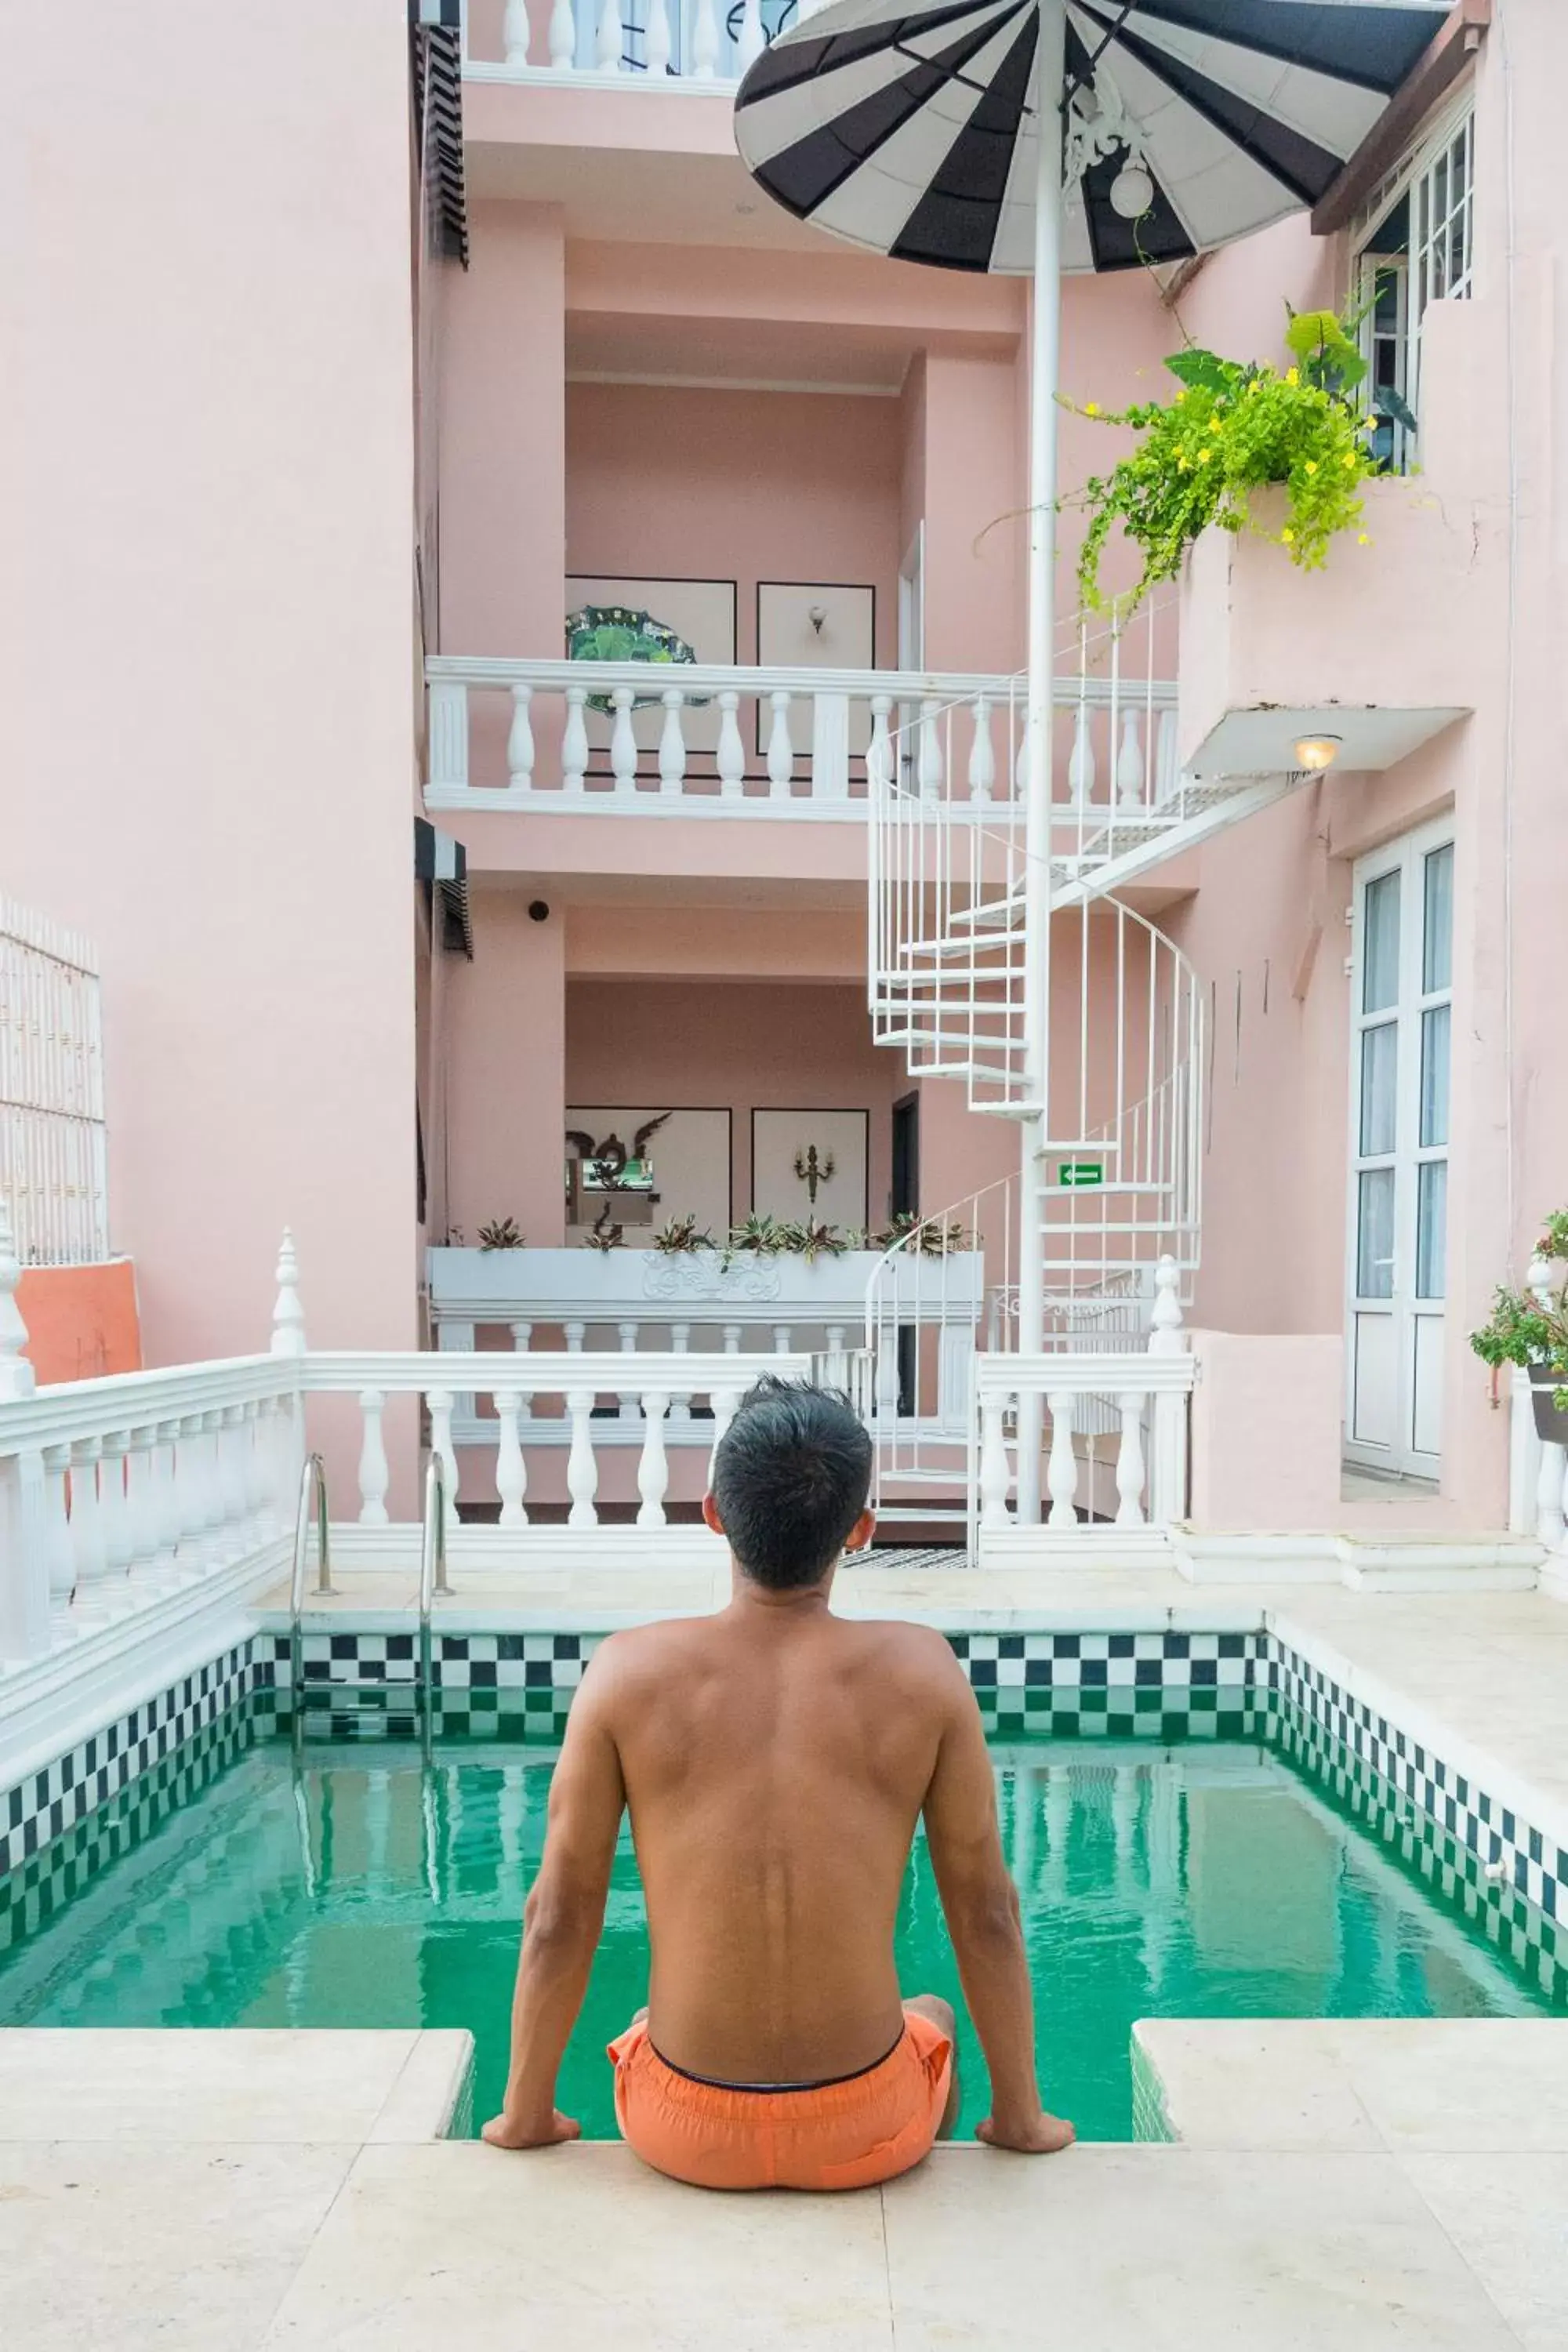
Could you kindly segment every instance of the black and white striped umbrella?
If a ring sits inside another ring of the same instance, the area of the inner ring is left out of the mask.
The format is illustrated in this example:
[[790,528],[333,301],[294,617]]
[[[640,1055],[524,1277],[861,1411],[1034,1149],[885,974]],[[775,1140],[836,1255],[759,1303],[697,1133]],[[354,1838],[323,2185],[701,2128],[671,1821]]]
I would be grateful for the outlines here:
[[1319,200],[1370,131],[1447,15],[1450,0],[835,0],[778,37],[745,74],[736,102],[740,153],[761,185],[787,210],[851,243],[908,261],[971,271],[1028,274],[1035,266],[1036,85],[1042,9],[1061,11],[1066,24],[1048,26],[1047,59],[1064,41],[1061,89],[1063,158],[1060,268],[1079,272],[1176,261],[1237,237]]

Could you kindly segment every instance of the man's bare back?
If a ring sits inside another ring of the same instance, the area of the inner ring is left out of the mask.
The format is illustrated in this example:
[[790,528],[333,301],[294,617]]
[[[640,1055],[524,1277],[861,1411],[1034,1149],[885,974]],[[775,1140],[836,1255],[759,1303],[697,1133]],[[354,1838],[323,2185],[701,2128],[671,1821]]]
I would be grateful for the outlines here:
[[[682,2177],[744,2186],[754,2143],[758,2180],[777,2178],[778,2092],[815,2094],[864,2076],[866,2099],[921,2104],[920,2053],[942,2071],[931,2115],[908,2122],[917,2161],[952,2097],[951,2014],[942,2002],[905,2001],[896,1976],[892,1935],[905,1870],[921,1817],[968,2006],[992,2076],[992,2112],[978,2135],[1000,2147],[1043,2154],[1068,2145],[1072,2130],[1041,2107],[1035,2071],[1033,2003],[1016,1895],[1000,1846],[993,1775],[974,1695],[943,1636],[912,1624],[835,1618],[828,1602],[839,1552],[869,1542],[868,1443],[842,1399],[763,1382],[721,1444],[705,1517],[732,1544],[733,1597],[716,1615],[653,1624],[612,1635],[594,1659],[574,1702],[552,1788],[544,1859],[526,1906],[506,2108],[484,2131],[491,2144],[521,2148],[576,2136],[553,2106],[555,2078],[599,1938],[619,1822],[628,1808],[649,1920],[652,1974],[639,2058],[655,2066],[670,2156],[648,2155],[664,2170],[685,2163],[688,2127],[710,2140],[729,2126],[677,2113],[683,2098],[741,2094],[739,2173],[715,2142]],[[804,2163],[806,2185],[838,2185],[826,2157]]]

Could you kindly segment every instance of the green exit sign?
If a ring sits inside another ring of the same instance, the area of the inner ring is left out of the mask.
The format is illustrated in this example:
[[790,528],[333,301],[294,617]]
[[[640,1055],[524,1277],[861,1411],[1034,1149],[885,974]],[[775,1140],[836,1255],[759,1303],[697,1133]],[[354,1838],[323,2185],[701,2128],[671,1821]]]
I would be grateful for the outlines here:
[[1089,1187],[1101,1185],[1104,1180],[1103,1162],[1096,1160],[1071,1160],[1059,1163],[1058,1181],[1063,1187]]

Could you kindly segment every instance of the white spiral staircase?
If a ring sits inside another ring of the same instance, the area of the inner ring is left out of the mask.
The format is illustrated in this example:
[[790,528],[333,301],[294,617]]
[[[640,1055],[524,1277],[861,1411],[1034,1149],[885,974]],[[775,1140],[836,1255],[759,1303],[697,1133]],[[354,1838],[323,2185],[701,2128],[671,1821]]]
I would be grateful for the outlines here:
[[[972,1112],[1031,1126],[1031,1168],[927,1219],[880,1267],[868,1296],[868,1340],[878,1363],[879,1499],[884,1517],[934,1521],[973,1507],[976,1447],[971,1373],[973,1350],[1015,1346],[1019,1283],[1035,1285],[1047,1349],[1121,1355],[1147,1342],[1160,1260],[1173,1260],[1179,1296],[1188,1297],[1199,1254],[1204,1005],[1194,971],[1173,943],[1116,895],[1144,874],[1294,788],[1297,775],[1199,782],[1177,772],[1173,670],[1173,614],[1155,607],[1125,634],[1075,627],[1058,651],[1052,743],[1055,790],[1047,829],[1037,818],[1033,850],[1048,860],[1047,885],[1030,891],[1023,684],[1004,706],[983,698],[915,713],[870,749],[869,1003],[877,1041],[903,1051],[910,1075],[962,1080]],[[949,1284],[955,1307],[911,1330],[898,1314],[910,1256],[926,1258],[925,1286]],[[1089,1399],[1075,1425],[1085,1439],[1116,1426],[1115,1399]],[[1020,1464],[1020,1517],[1034,1509]]]

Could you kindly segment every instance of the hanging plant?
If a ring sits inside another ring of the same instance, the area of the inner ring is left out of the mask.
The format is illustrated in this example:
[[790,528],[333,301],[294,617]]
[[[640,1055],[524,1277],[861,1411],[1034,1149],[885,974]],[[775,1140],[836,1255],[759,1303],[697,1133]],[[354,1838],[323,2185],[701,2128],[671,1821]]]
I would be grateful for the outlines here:
[[[1342,320],[1335,312],[1289,312],[1286,340],[1293,359],[1282,372],[1264,362],[1237,362],[1193,346],[1164,362],[1180,386],[1168,403],[1150,402],[1109,413],[1094,403],[1063,404],[1097,421],[1131,427],[1142,438],[1105,477],[1090,477],[1079,499],[1090,516],[1077,567],[1084,607],[1124,619],[1155,585],[1174,579],[1188,551],[1205,530],[1253,530],[1282,546],[1300,569],[1321,568],[1332,538],[1352,529],[1363,545],[1362,484],[1380,468],[1371,437],[1385,419],[1414,431],[1415,419],[1397,394],[1383,389],[1367,397],[1359,391],[1367,365],[1353,338],[1359,320]],[[1142,574],[1131,590],[1114,595],[1100,582],[1104,551],[1119,524],[1142,554]],[[1287,490],[1284,520],[1276,530],[1260,525],[1251,515],[1251,493],[1273,486]]]
[[[586,605],[566,617],[566,654],[571,660],[689,666],[695,664],[695,651],[677,632],[644,610],[617,606]],[[608,695],[595,694],[588,697],[588,708],[603,714],[610,713],[614,706]],[[658,705],[658,694],[637,695],[632,707],[638,710]],[[692,707],[699,707],[707,698],[693,698]]]

